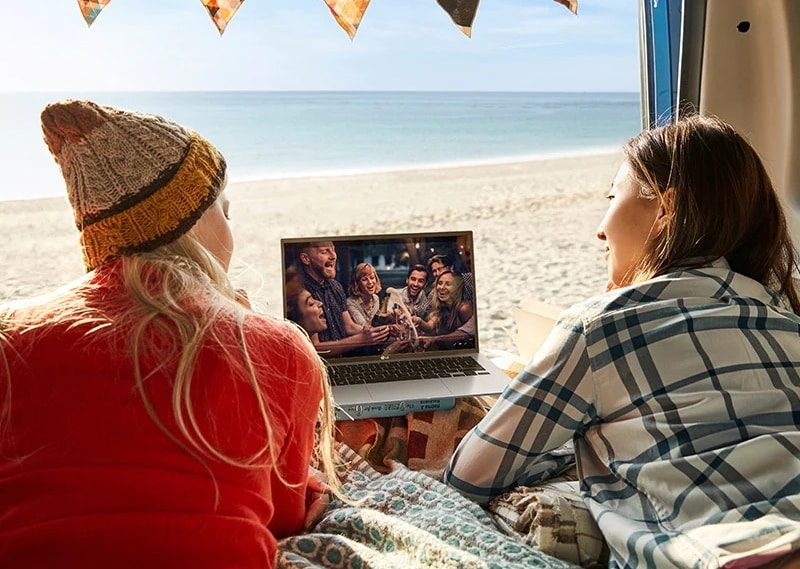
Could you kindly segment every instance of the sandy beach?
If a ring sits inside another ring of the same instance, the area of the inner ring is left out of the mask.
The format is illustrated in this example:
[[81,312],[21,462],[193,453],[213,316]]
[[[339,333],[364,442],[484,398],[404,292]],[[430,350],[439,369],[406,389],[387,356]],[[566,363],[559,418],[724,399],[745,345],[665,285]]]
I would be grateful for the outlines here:
[[[482,349],[515,350],[508,331],[515,329],[510,309],[526,298],[564,306],[602,291],[606,272],[595,232],[606,206],[604,195],[622,158],[617,153],[501,164],[330,177],[300,178],[233,183],[228,188],[237,251],[230,272],[234,284],[246,288],[260,310],[281,317],[280,259],[279,240],[283,237],[471,229],[474,233],[478,319]],[[83,275],[78,237],[66,197],[36,200],[0,202],[0,212],[5,240],[0,256],[5,275],[0,288],[0,298],[17,299],[46,292]]]

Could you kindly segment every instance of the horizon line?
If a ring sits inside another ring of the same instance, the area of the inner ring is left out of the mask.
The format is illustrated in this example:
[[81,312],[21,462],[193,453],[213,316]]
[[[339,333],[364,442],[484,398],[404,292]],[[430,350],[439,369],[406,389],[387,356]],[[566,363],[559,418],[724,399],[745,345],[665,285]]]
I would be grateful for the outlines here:
[[475,93],[498,94],[526,94],[537,93],[560,94],[583,94],[592,93],[615,94],[642,94],[639,90],[623,90],[619,91],[605,90],[493,90],[479,89],[475,90],[455,89],[167,89],[163,90],[141,89],[47,89],[19,90],[8,90],[0,89],[0,94],[24,94],[39,93],[43,94],[72,92],[81,93]]

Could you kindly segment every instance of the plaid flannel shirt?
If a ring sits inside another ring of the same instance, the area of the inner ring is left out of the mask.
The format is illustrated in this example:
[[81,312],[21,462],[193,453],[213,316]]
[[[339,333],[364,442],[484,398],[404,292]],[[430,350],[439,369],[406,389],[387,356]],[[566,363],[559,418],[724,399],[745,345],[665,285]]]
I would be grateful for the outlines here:
[[774,294],[757,282],[731,271],[723,258],[706,268],[680,271],[595,297],[563,312],[549,337],[525,370],[511,382],[489,414],[463,439],[445,472],[445,482],[481,504],[519,485],[534,485],[559,471],[573,458],[563,445],[573,439],[583,496],[612,550],[611,567],[720,567],[737,559],[738,567],[751,566],[800,546],[800,318],[780,304]]

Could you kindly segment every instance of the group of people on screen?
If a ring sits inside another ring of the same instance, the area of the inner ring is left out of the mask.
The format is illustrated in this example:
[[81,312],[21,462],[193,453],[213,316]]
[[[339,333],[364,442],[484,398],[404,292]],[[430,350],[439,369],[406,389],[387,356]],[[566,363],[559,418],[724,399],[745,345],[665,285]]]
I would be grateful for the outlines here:
[[[278,540],[315,526],[330,492],[347,501],[336,473],[348,467],[335,458],[333,400],[321,357],[368,349],[388,351],[457,346],[475,336],[474,280],[444,255],[409,267],[403,289],[383,290],[377,270],[367,262],[356,265],[346,289],[336,278],[337,256],[333,242],[307,243],[288,275],[286,312],[296,324],[256,312],[226,275],[234,250],[223,154],[198,133],[162,117],[102,106],[88,100],[49,104],[40,115],[45,141],[62,172],[80,239],[87,276],[51,294],[0,306],[0,567],[118,567],[269,568],[275,566]],[[444,472],[443,482],[481,505],[520,485],[537,485],[577,463],[581,494],[610,548],[609,567],[799,567],[800,559],[800,305],[797,255],[781,202],[756,151],[732,126],[712,117],[694,116],[642,132],[623,146],[623,161],[607,195],[608,209],[597,231],[609,273],[606,289],[564,311],[542,347],[475,428],[463,437]]]
[[286,271],[286,316],[305,329],[319,353],[327,357],[350,355],[387,354],[474,346],[475,339],[474,287],[471,272],[458,272],[452,255],[437,254],[430,257],[425,264],[410,264],[403,288],[383,287],[378,271],[369,262],[358,262],[353,269],[346,289],[336,278],[337,257],[335,243],[328,241],[306,243],[300,250],[295,264]]

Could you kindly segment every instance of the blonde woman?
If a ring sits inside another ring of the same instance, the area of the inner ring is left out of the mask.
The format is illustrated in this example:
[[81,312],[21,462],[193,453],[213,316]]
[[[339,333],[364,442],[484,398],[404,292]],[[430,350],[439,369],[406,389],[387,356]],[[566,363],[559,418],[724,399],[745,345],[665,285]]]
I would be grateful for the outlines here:
[[352,274],[348,291],[350,296],[346,300],[347,309],[354,323],[365,328],[370,326],[374,317],[378,314],[380,307],[380,299],[378,294],[381,290],[381,281],[374,267],[370,263],[363,262],[357,264]]
[[440,272],[435,282],[432,310],[427,320],[412,316],[413,323],[427,336],[421,339],[426,349],[436,345],[440,347],[451,347],[468,342],[473,338],[475,333],[474,318],[474,310],[471,302],[464,300],[465,282],[464,277],[449,271]]
[[225,161],[215,148],[196,133],[160,117],[124,111],[84,101],[49,104],[41,114],[45,139],[62,171],[80,235],[87,274],[83,280],[49,296],[0,308],[0,560],[4,568],[31,567],[273,567],[277,539],[302,531],[312,497],[324,488],[308,467],[315,447],[315,429],[322,408],[319,452],[320,464],[331,469],[331,413],[325,372],[309,340],[295,325],[258,315],[240,303],[226,275],[233,249],[225,194]]

